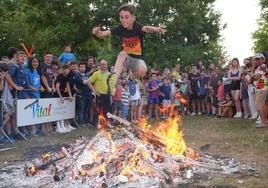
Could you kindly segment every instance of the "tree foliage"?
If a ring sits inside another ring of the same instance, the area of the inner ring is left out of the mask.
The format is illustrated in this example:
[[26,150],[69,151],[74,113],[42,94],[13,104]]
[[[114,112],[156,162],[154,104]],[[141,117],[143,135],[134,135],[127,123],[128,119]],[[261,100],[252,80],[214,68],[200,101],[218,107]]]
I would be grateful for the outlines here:
[[268,39],[267,41],[268,35],[268,0],[260,0],[261,11],[261,15],[258,21],[258,29],[253,33],[254,45],[254,51],[258,52],[263,51],[267,51],[268,49]]
[[[126,0],[49,0],[44,1],[36,0],[0,0],[1,23],[0,32],[0,53],[3,54],[9,46],[14,46],[19,47],[20,42],[24,42],[28,47],[34,44],[37,48],[37,53],[40,57],[45,51],[51,51],[57,55],[61,53],[64,45],[71,44],[74,51],[80,59],[83,59],[89,54],[108,59],[110,62],[114,62],[116,55],[121,49],[119,39],[110,38],[105,40],[97,39],[90,33],[91,29],[95,26],[100,25],[103,29],[107,29],[119,23],[117,12],[117,8],[123,3],[129,2]],[[145,59],[148,64],[154,67],[162,68],[167,65],[171,66],[178,61],[184,65],[188,65],[194,63],[199,60],[210,61],[219,64],[224,50],[220,44],[220,30],[222,29],[220,25],[220,14],[214,10],[213,4],[215,0],[134,0],[133,2],[137,8],[137,21],[145,25],[154,25],[165,24],[168,30],[166,34],[162,35],[156,34],[146,34],[144,43],[145,55]]]

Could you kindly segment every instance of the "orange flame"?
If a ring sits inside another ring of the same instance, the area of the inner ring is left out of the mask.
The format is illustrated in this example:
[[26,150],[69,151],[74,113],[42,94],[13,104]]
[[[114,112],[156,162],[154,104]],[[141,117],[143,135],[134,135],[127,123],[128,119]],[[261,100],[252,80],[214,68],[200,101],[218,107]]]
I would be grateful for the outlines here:
[[28,175],[33,176],[37,173],[37,170],[35,165],[34,165],[28,169]]
[[101,114],[100,114],[98,118],[99,118],[99,123],[98,127],[99,129],[103,129],[107,128],[107,121],[105,116]]

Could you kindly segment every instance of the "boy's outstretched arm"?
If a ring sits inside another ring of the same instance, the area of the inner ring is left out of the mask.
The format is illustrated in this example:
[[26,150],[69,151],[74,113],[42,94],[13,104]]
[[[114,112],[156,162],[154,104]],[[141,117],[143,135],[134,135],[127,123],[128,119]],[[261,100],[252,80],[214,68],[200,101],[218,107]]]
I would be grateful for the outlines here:
[[99,26],[98,27],[94,27],[92,30],[92,34],[99,38],[103,38],[111,36],[111,31],[110,30],[102,31],[101,30]]
[[142,31],[146,33],[164,33],[168,30],[166,30],[166,26],[162,25],[158,27],[150,26],[144,26],[142,27]]

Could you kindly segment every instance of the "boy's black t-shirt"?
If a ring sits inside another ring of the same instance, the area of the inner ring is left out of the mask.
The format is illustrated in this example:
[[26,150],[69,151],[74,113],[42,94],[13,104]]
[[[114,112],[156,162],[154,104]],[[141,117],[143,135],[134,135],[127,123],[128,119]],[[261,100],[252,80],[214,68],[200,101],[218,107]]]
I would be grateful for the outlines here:
[[56,84],[57,83],[61,84],[60,85],[60,92],[62,93],[67,92],[66,85],[67,87],[67,83],[69,83],[69,77],[67,76],[63,76],[65,75],[61,74],[57,76]]
[[110,29],[112,35],[120,37],[123,49],[126,53],[132,57],[140,59],[144,59],[143,52],[143,40],[144,32],[142,31],[143,25],[136,22],[134,22],[132,30],[129,30],[125,28],[121,25],[114,27]]
[[195,74],[191,73],[189,74],[189,78],[191,89],[193,92],[198,92],[199,88],[198,82],[200,79],[200,74],[198,73]]

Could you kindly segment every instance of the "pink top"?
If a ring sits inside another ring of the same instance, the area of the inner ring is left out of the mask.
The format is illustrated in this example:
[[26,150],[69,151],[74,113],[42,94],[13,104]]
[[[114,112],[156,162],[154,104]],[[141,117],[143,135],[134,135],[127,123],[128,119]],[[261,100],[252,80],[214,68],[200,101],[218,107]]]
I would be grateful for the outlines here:
[[217,99],[219,102],[224,101],[224,85],[223,84],[218,87],[217,95]]
[[121,101],[122,97],[122,86],[118,85],[116,88],[115,94],[112,98],[113,101]]

